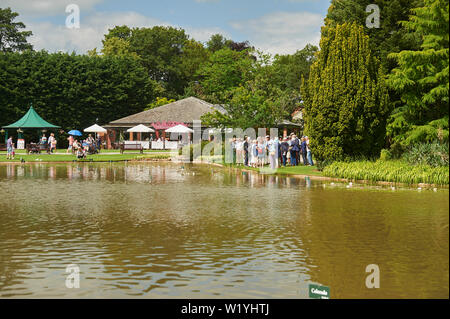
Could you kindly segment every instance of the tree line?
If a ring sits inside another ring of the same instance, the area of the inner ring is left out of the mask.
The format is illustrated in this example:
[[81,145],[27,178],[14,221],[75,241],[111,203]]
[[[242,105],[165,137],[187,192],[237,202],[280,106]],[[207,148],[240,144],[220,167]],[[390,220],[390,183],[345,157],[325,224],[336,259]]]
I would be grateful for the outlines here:
[[[299,93],[301,77],[308,77],[310,67],[318,48],[310,45],[292,55],[278,55],[273,57],[256,50],[247,42],[236,42],[217,33],[204,43],[194,40],[181,28],[158,26],[150,28],[131,28],[127,26],[115,26],[104,35],[101,48],[94,48],[85,54],[36,51],[25,40],[32,32],[20,30],[25,28],[25,24],[15,21],[19,15],[9,9],[0,9],[0,125],[10,124],[25,114],[30,104],[49,122],[59,125],[66,131],[76,128],[80,129],[96,122],[100,124],[186,97],[195,96],[211,103],[228,106],[230,100],[240,107],[229,107],[230,113],[225,122],[215,116],[204,119],[212,124],[249,127],[264,123],[268,125],[285,118],[289,118],[291,113],[299,107]],[[247,111],[241,112],[248,107],[252,108]]]
[[[391,156],[399,156],[413,145],[433,142],[448,143],[448,60],[449,28],[448,0],[332,0],[321,31],[320,49],[310,44],[291,55],[271,55],[254,49],[249,42],[235,42],[216,33],[205,43],[192,39],[183,29],[161,26],[150,28],[131,28],[127,26],[116,26],[105,34],[101,48],[94,48],[85,54],[35,52],[25,40],[32,32],[20,30],[26,26],[16,20],[17,14],[8,9],[0,9],[0,125],[10,124],[25,113],[30,102],[49,121],[68,129],[83,127],[97,121],[102,123],[189,96],[194,96],[224,107],[228,114],[214,113],[201,118],[206,124],[222,127],[271,127],[282,120],[291,119],[291,114],[300,107],[304,108],[305,133],[311,138],[311,146],[317,159],[322,161],[361,157],[372,158],[379,156],[382,149]],[[370,28],[366,26],[368,4],[376,4],[380,9],[380,28]]]

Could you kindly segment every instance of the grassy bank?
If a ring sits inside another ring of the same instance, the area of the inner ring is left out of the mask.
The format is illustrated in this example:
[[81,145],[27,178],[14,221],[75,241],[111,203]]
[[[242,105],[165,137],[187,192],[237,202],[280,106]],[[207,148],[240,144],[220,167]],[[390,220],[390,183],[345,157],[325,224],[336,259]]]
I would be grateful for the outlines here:
[[[291,175],[300,175],[319,176],[323,176],[323,174],[319,171],[318,171],[316,166],[306,166],[300,165],[302,166],[290,166],[278,168],[274,174]],[[227,167],[250,170],[257,172],[261,170],[259,168],[247,167],[242,165],[230,164],[221,164]],[[267,166],[264,168],[267,169]]]
[[345,178],[355,180],[365,180],[377,182],[380,181],[411,184],[417,184],[421,183],[443,185],[449,185],[449,167],[433,167],[426,165],[411,165],[403,161],[397,160],[390,160],[388,161],[378,161],[374,162],[370,161],[344,162],[335,162],[325,167],[323,171],[323,175],[328,177]]

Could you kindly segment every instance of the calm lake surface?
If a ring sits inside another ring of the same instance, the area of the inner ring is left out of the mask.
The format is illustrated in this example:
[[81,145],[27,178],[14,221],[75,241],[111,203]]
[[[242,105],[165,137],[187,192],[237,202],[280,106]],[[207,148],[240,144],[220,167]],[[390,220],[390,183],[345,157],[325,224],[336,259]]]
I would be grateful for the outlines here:
[[[449,189],[427,190],[360,185],[347,188],[345,184],[263,175],[203,165],[188,165],[164,163],[142,164],[75,164],[0,164],[0,297],[29,298],[308,298],[308,285],[312,283],[330,286],[331,298],[449,298]],[[366,266],[370,264],[378,264],[380,271],[380,289],[366,289]],[[66,268],[71,263],[80,267],[80,289],[66,289]]]

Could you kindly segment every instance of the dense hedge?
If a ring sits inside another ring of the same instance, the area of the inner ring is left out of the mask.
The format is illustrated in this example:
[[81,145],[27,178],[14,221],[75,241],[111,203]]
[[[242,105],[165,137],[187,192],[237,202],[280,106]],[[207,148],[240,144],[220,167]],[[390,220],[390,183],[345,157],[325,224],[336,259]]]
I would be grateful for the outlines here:
[[142,111],[148,103],[154,99],[154,83],[149,78],[146,71],[133,57],[93,57],[82,55],[59,53],[51,54],[44,51],[38,52],[29,51],[22,53],[0,53],[0,126],[8,125],[20,119],[27,111],[30,103],[43,118],[53,124],[61,126],[65,131],[73,129],[83,129],[95,123],[97,118],[100,125],[122,117]]

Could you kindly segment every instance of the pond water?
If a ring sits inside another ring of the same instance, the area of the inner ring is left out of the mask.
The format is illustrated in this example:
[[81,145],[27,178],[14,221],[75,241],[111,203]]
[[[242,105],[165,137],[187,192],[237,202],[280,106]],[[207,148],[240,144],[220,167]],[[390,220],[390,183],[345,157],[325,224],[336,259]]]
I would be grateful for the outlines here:
[[[318,284],[330,287],[331,298],[449,298],[449,189],[427,190],[360,185],[349,188],[344,184],[259,174],[203,165],[188,165],[164,163],[142,164],[74,164],[9,164],[0,166],[0,297],[37,298],[308,298],[308,284]],[[380,289],[366,288],[366,267],[369,263],[378,265],[380,272]],[[66,289],[66,266],[76,264],[80,270],[80,288]]]

